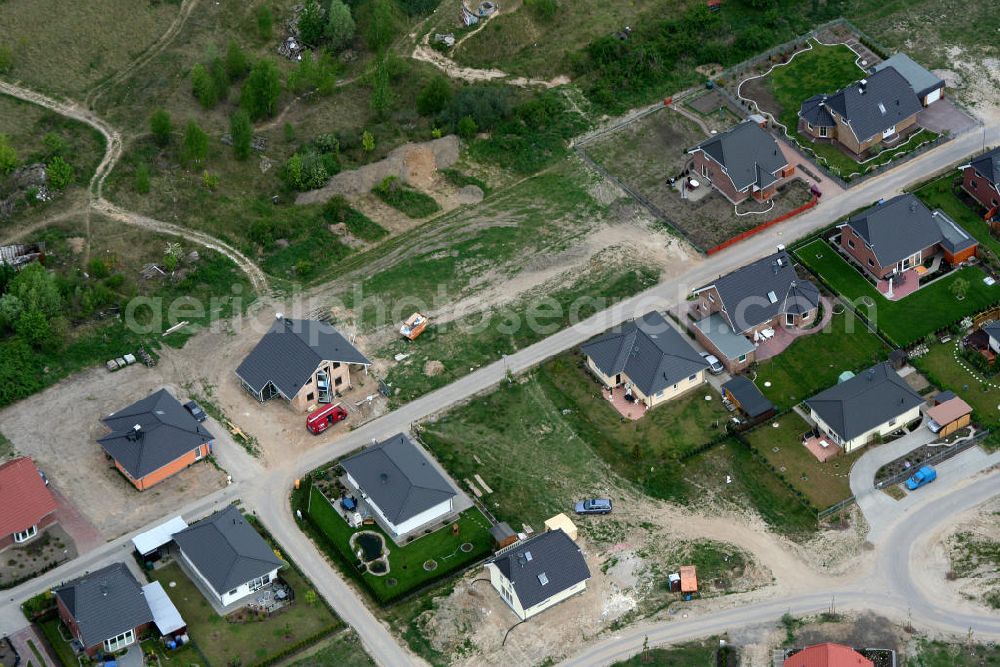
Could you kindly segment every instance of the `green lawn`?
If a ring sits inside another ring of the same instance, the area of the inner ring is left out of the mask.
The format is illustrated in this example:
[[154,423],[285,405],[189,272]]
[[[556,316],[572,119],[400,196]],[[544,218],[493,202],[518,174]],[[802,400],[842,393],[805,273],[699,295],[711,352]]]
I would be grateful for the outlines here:
[[[633,484],[652,497],[695,505],[711,494],[732,507],[754,507],[775,530],[793,536],[807,535],[817,527],[815,518],[776,477],[743,446],[729,440],[681,462],[677,457],[698,441],[706,442],[723,432],[711,423],[723,413],[710,412],[702,391],[672,407],[669,403],[654,408],[639,422],[625,424],[600,396],[598,387],[578,365],[580,357],[570,354],[557,357],[516,383],[506,384],[423,425],[421,437],[453,477],[460,479],[480,473],[495,492],[483,499],[497,518],[518,526],[523,522],[537,528],[548,516],[571,509],[575,500],[625,484]],[[692,404],[703,400],[705,408]]]
[[[799,259],[811,270],[820,275],[842,296],[853,303],[859,312],[868,317],[889,340],[901,347],[914,343],[927,335],[948,327],[965,317],[986,309],[1000,300],[1000,285],[988,286],[983,283],[983,273],[973,266],[955,271],[899,301],[890,301],[884,297],[826,241],[818,239],[794,251]],[[969,288],[963,301],[957,300],[949,287],[959,276],[967,281]],[[866,296],[874,302],[874,307],[865,306],[861,301]]]
[[348,630],[343,633],[324,641],[318,648],[308,656],[286,663],[284,667],[375,667],[375,663],[366,652],[357,635],[353,630]]
[[292,605],[262,621],[243,623],[231,623],[214,612],[210,604],[177,564],[172,564],[149,572],[151,578],[161,583],[187,624],[188,631],[193,641],[212,665],[242,664],[248,667],[274,656],[291,643],[302,641],[339,628],[342,624],[320,600],[310,605],[305,599],[305,593],[313,588],[295,569],[287,566],[278,573],[292,588],[296,595],[296,600]]
[[[774,467],[778,469],[789,483],[803,493],[817,509],[822,510],[850,497],[849,472],[854,461],[868,449],[862,448],[850,454],[841,456],[821,464],[801,443],[801,436],[810,426],[796,413],[790,412],[757,428],[746,435],[747,439]],[[778,429],[773,427],[772,423],[779,423]]]
[[959,194],[959,188],[962,180],[960,176],[956,177],[952,172],[923,186],[913,193],[932,209],[940,209],[970,234],[978,240],[980,244],[1000,256],[1000,241],[990,233],[989,227],[982,218],[982,210],[970,208],[961,198]]
[[[459,571],[489,553],[492,545],[488,531],[490,523],[478,509],[472,508],[462,513],[457,521],[459,533],[454,535],[450,526],[441,528],[404,546],[397,545],[377,526],[363,526],[362,530],[382,533],[389,551],[389,574],[379,576],[366,572],[358,576],[378,600],[383,603],[396,599],[450,573]],[[355,532],[331,506],[317,488],[310,487],[307,513],[310,519],[326,538],[326,546],[336,550],[331,555],[352,569],[359,563],[348,541]],[[424,570],[424,563],[431,560],[437,563],[436,569],[430,571]],[[469,553],[459,550],[463,543],[470,543],[474,546]]]
[[[538,341],[556,331],[588,317],[594,313],[656,284],[660,272],[644,267],[631,268],[614,267],[606,270],[588,273],[569,286],[548,292],[540,288],[518,300],[486,314],[478,313],[458,322],[449,322],[446,329],[439,328],[432,320],[423,334],[414,341],[398,338],[378,352],[379,357],[389,359],[400,353],[410,355],[407,359],[391,366],[384,380],[394,389],[393,401],[403,403],[456,380],[474,368],[479,368]],[[544,296],[549,303],[558,303],[559,309],[535,308],[538,296]],[[442,367],[438,372],[427,374],[424,366],[431,361],[441,362]],[[525,320],[528,312],[536,312],[535,320],[540,326],[528,326]]]
[[50,619],[37,624],[41,630],[45,639],[54,650],[58,659],[64,667],[77,667],[79,663],[69,642],[64,639],[61,629],[62,623],[57,615]]
[[870,366],[887,355],[888,350],[882,341],[848,310],[841,314],[833,316],[829,325],[822,330],[800,338],[779,355],[759,363],[756,384],[766,396],[780,408],[788,408],[836,383],[841,372],[848,370],[856,372]]
[[916,654],[907,660],[907,667],[987,667],[1000,665],[1000,645],[992,644],[985,644],[969,645],[965,643],[961,644],[951,644],[938,641],[921,640]]
[[937,344],[930,346],[929,353],[913,360],[913,364],[924,373],[929,381],[940,388],[953,390],[974,408],[976,421],[991,426],[1000,425],[1000,390],[983,383],[980,377],[969,372],[958,363],[955,356],[955,343]]
[[770,83],[773,95],[780,108],[779,120],[791,130],[796,127],[799,109],[803,101],[815,95],[823,93],[831,94],[861,77],[865,73],[856,63],[856,54],[845,45],[823,46],[811,40],[812,50],[798,54],[788,64],[774,68],[770,76]]
[[385,203],[412,218],[425,218],[441,210],[440,205],[430,196],[407,185],[394,177],[389,177],[372,189],[372,193]]

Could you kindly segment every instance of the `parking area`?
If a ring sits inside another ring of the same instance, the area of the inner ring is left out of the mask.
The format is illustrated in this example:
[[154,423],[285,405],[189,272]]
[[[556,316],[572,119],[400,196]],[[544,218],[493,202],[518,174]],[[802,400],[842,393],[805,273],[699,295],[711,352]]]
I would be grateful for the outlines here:
[[[222,487],[226,476],[207,461],[195,465],[144,492],[137,491],[114,467],[95,440],[106,432],[100,418],[122,408],[164,386],[162,373],[139,366],[133,366],[111,374],[103,369],[93,369],[73,377],[32,398],[5,408],[0,414],[4,432],[18,452],[32,457],[49,478],[52,488],[65,498],[79,517],[68,526],[74,532],[91,535],[80,548],[94,546],[97,541],[81,519],[90,524],[103,541],[115,538],[137,528],[162,515],[166,508],[179,506]],[[177,385],[165,384],[175,396],[183,399],[185,393]]]
[[978,126],[978,122],[950,99],[944,98],[926,108],[918,114],[917,121],[920,126],[937,133],[955,136],[971,130]]

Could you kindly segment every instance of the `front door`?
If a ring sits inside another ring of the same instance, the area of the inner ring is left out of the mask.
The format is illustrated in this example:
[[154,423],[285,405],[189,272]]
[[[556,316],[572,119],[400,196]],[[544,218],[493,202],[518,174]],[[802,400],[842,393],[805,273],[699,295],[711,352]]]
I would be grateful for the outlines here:
[[790,313],[786,313],[786,325],[789,326],[794,326],[794,315]]

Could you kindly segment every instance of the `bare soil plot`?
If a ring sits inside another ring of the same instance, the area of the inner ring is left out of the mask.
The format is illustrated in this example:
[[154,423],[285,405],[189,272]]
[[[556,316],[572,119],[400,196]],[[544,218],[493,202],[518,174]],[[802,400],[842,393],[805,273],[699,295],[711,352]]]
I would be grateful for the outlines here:
[[[115,469],[95,440],[107,431],[99,419],[164,386],[162,372],[136,365],[115,373],[95,369],[76,375],[27,400],[20,401],[0,412],[5,434],[20,453],[31,456],[46,473],[53,487],[62,492],[82,515],[97,528],[105,539],[112,539],[137,528],[162,515],[165,507],[177,507],[222,487],[225,482],[225,475],[207,462],[197,464],[141,494]],[[170,388],[179,397],[186,395],[176,385]]]

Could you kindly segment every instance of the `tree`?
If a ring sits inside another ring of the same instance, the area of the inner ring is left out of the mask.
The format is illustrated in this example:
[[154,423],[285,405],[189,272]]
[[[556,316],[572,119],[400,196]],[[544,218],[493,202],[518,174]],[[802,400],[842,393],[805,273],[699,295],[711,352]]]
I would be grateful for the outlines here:
[[203,108],[209,109],[214,108],[218,101],[218,94],[216,84],[207,68],[203,64],[199,63],[194,66],[191,73],[192,92]]
[[475,120],[470,116],[463,116],[457,124],[457,132],[463,139],[472,139],[476,134],[478,129]]
[[326,18],[323,10],[317,0],[308,0],[299,16],[298,21],[299,37],[304,44],[311,46],[317,46],[323,38]]
[[75,171],[73,167],[60,156],[56,156],[47,163],[46,170],[48,184],[53,188],[57,190],[63,190],[73,182],[75,178]]
[[325,32],[331,48],[336,52],[343,50],[351,43],[355,33],[356,25],[349,7],[340,0],[331,0],[329,8]]
[[243,160],[249,157],[252,148],[253,130],[249,116],[245,110],[239,109],[233,113],[230,119],[230,130],[234,155],[239,160]]
[[235,39],[230,39],[228,45],[224,63],[226,72],[230,82],[235,82],[242,78],[249,70],[249,62],[247,57]]
[[185,129],[183,144],[181,154],[181,159],[185,164],[190,165],[198,164],[202,162],[207,158],[208,148],[208,136],[195,121],[189,121]]
[[364,152],[369,153],[373,151],[375,147],[375,137],[370,131],[366,130],[362,133],[362,137],[361,141]]
[[62,314],[63,302],[54,274],[49,273],[40,263],[32,263],[22,269],[8,284],[6,292],[0,299],[0,325],[13,329],[23,313],[27,311],[37,311],[47,318],[54,318]]
[[440,75],[435,75],[424,87],[417,96],[416,101],[416,108],[419,114],[426,116],[431,116],[440,113],[448,104],[452,98],[452,90],[446,78]]
[[68,148],[68,143],[60,135],[50,132],[44,135],[42,139],[42,144],[45,148],[48,156],[64,155]]
[[375,52],[380,52],[390,45],[396,36],[397,28],[397,21],[393,0],[373,0],[370,6],[364,37],[369,49]]
[[179,243],[168,242],[165,247],[164,256],[164,267],[167,271],[172,273],[178,265],[182,250]]
[[150,174],[148,165],[144,162],[136,167],[134,175],[134,190],[140,194],[145,194],[149,192],[150,188]]
[[51,342],[51,328],[48,319],[45,314],[36,309],[25,309],[18,318],[14,326],[15,332],[30,345],[37,349]]
[[214,174],[205,169],[202,175],[202,183],[205,188],[210,191],[215,191],[218,187],[220,182],[220,178],[218,174]]
[[160,108],[153,112],[150,118],[150,127],[155,143],[162,147],[168,145],[170,142],[173,129],[171,119],[169,115],[164,109]]
[[370,105],[377,117],[382,117],[388,111],[392,104],[392,94],[389,88],[389,74],[384,55],[379,57],[374,66],[372,73],[372,90],[370,98]]
[[255,13],[258,35],[262,40],[268,40],[272,37],[273,23],[273,16],[270,9],[266,5],[262,5],[257,8]]
[[318,599],[317,594],[314,590],[310,589],[305,592],[304,596],[305,602],[311,606],[315,605]]
[[216,98],[217,102],[224,102],[228,99],[230,80],[225,63],[220,57],[215,57],[210,60],[208,68],[212,83],[215,89]]
[[10,145],[8,137],[4,134],[0,134],[0,174],[7,174],[13,171],[16,167],[18,163],[18,156],[16,150]]
[[9,46],[0,46],[0,74],[9,72],[13,64],[13,52]]
[[252,69],[242,90],[241,97],[241,105],[254,121],[271,117],[275,114],[281,90],[278,70],[272,61],[260,60]]

